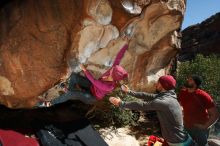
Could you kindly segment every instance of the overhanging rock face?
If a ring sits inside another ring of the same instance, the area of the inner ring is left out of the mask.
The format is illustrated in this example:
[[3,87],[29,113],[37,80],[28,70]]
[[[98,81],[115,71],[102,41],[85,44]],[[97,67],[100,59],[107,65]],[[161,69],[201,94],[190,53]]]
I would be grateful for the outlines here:
[[0,102],[5,105],[12,108],[32,107],[37,101],[37,97],[52,87],[63,78],[69,75],[70,71],[79,72],[79,64],[83,63],[88,64],[88,68],[97,76],[109,67],[110,67],[115,56],[119,50],[125,43],[121,38],[126,34],[129,38],[129,48],[124,57],[121,63],[129,72],[129,83],[131,88],[136,89],[151,91],[153,90],[153,84],[161,75],[165,74],[171,60],[177,53],[180,46],[179,30],[182,22],[185,9],[185,0],[85,0],[45,0],[41,1],[35,0],[12,0],[1,6],[0,17]]

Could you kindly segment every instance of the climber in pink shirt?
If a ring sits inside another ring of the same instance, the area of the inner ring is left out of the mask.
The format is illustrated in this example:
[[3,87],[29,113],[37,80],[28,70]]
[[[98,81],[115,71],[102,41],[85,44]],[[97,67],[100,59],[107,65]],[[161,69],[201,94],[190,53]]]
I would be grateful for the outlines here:
[[[128,74],[124,68],[119,65],[121,60],[123,57],[129,45],[125,44],[120,50],[117,55],[111,68],[104,73],[99,79],[95,79],[91,73],[81,64],[80,66],[83,71],[85,75],[85,77],[82,76],[78,74],[74,73],[71,74],[70,78],[68,91],[64,94],[57,98],[51,101],[51,105],[64,102],[68,100],[79,100],[87,104],[92,104],[98,100],[102,100],[107,94],[112,92],[117,86],[121,80],[128,78]],[[84,92],[82,89],[82,91],[76,88],[84,89]]]

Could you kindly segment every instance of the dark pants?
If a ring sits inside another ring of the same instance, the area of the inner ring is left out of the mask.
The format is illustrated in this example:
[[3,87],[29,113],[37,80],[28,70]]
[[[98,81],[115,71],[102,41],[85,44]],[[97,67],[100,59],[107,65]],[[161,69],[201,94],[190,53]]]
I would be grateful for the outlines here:
[[204,130],[192,128],[193,129],[186,129],[186,130],[190,135],[195,142],[196,142],[198,146],[208,146],[208,140],[207,142],[209,134],[209,130]]
[[[79,100],[85,103],[86,104],[92,104],[96,102],[96,97],[93,96],[90,91],[91,83],[88,79],[78,74],[72,73],[70,77],[68,90],[67,93],[64,94],[51,101],[51,103],[52,105],[65,102],[65,101],[72,100]],[[82,90],[77,89],[77,85],[82,89]]]

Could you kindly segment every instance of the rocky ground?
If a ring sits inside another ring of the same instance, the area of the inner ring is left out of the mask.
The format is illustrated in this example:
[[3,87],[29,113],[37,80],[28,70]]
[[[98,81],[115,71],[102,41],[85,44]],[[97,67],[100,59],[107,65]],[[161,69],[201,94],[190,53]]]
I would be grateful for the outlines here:
[[154,127],[158,124],[154,124],[154,122],[150,121],[142,114],[141,118],[139,120],[137,125],[135,126],[128,126],[116,129],[117,128],[110,127],[102,129],[99,130],[102,136],[109,145],[110,146],[146,146],[149,136],[149,135],[153,134],[155,135],[159,135],[159,131],[158,127]]
[[[141,116],[140,121],[139,119],[138,125],[133,127],[129,126],[128,126],[121,128],[115,129],[117,128],[109,127],[104,129],[100,129],[99,132],[100,132],[102,136],[109,145],[110,146],[147,146],[147,142],[149,137],[149,135],[153,134],[154,135],[160,135],[159,128],[155,126],[158,126],[158,124],[153,124],[155,123],[149,120],[144,116]],[[209,146],[220,146],[220,131],[214,131],[214,128],[211,129],[209,140]]]
[[[100,132],[102,135],[102,136],[108,144],[110,146],[147,146],[147,142],[149,137],[150,136],[143,133],[145,131],[133,131],[132,132],[131,127],[123,127],[125,128],[113,129],[115,128],[101,129]],[[220,137],[218,136],[211,136],[209,140],[209,146],[220,146]]]

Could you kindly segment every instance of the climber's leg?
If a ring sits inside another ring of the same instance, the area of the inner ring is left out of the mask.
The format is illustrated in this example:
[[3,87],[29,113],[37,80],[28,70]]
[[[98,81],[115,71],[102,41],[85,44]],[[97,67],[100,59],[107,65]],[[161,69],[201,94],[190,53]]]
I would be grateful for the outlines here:
[[85,89],[89,91],[90,89],[91,83],[87,78],[75,73],[72,73],[70,77],[68,89],[70,91],[75,91],[77,89],[77,85],[83,88],[84,89]]
[[[51,105],[57,104],[65,102],[69,100],[79,100],[87,104],[93,104],[96,100],[96,98],[91,94],[90,90],[91,82],[86,78],[78,74],[74,73],[72,73],[70,77],[69,82],[68,91],[65,93],[54,99],[50,102],[50,106]],[[41,102],[36,105],[38,107],[45,107],[44,102]],[[77,86],[81,87],[79,88],[86,90],[84,91],[77,89]]]

